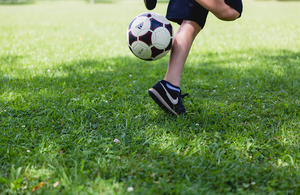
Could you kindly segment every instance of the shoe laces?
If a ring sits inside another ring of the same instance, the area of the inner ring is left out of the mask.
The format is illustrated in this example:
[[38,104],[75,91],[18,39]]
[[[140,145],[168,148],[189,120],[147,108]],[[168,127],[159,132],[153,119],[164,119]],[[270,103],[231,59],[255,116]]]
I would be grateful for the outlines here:
[[183,98],[186,96],[188,96],[188,93],[184,93],[186,94],[180,94],[180,97]]

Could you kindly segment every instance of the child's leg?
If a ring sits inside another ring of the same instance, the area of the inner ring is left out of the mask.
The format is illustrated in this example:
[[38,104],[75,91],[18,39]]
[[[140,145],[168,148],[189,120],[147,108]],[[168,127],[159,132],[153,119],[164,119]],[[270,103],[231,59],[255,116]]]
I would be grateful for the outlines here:
[[[206,9],[214,14],[217,18],[222,19],[220,20],[231,21],[237,19],[240,15],[240,13],[235,9],[231,7],[227,4],[226,5],[225,0],[196,0],[196,2],[197,2]],[[230,2],[230,1],[231,0],[227,1]]]
[[205,24],[208,12],[210,11],[219,18],[223,20],[234,20],[238,18],[242,12],[242,4],[241,0],[170,0],[169,3],[166,17],[171,21],[175,22],[181,25],[175,36],[173,46],[171,50],[167,72],[164,79],[155,84],[148,92],[151,97],[161,108],[167,112],[170,112],[178,116],[186,111],[181,100],[186,94],[181,95],[180,83],[182,71],[190,50],[192,44],[195,38],[204,26]]
[[189,52],[192,44],[196,36],[200,31],[202,28],[195,22],[187,20],[184,20],[181,25],[176,34],[174,39],[174,43],[170,54],[169,62],[167,72],[164,79],[174,85],[179,87],[180,85],[181,73],[182,75],[183,68]]

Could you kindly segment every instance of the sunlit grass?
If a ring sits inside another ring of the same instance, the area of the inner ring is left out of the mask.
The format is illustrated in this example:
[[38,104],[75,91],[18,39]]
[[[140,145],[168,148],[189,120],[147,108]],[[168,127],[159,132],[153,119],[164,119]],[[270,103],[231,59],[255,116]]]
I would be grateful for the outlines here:
[[[184,69],[181,89],[190,95],[183,100],[188,115],[176,118],[163,113],[147,94],[148,88],[164,77],[169,57],[153,62],[141,61],[133,56],[126,45],[126,30],[129,23],[136,15],[146,11],[142,1],[128,1],[90,5],[84,2],[39,2],[29,5],[0,6],[0,166],[0,194],[28,194],[33,192],[43,194],[247,194],[299,194],[299,154],[300,66],[299,12],[300,2],[255,1],[244,1],[244,12],[241,18],[233,22],[220,21],[210,14],[205,27],[196,39]],[[167,4],[160,2],[154,11],[165,14]],[[178,24],[173,24],[174,30],[178,29]]]

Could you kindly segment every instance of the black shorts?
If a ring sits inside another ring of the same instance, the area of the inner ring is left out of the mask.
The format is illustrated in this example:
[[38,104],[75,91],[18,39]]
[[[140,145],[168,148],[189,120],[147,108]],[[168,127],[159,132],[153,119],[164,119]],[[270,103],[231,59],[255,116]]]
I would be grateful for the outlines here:
[[[183,20],[189,20],[193,21],[197,23],[203,28],[205,24],[208,13],[208,10],[207,10],[194,0],[170,0],[168,6],[166,18],[171,21],[181,24]],[[236,10],[241,14],[242,12],[243,7],[242,2],[241,0],[225,0],[226,5],[227,4]]]

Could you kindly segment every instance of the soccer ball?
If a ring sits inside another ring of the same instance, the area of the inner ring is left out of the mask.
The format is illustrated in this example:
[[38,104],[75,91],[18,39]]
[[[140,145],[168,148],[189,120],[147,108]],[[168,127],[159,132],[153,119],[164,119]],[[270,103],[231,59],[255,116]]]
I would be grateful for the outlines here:
[[151,12],[147,12],[139,15],[133,19],[128,28],[127,33],[127,41],[129,48],[135,56],[143,60],[151,61],[152,60],[156,60],[161,58],[167,54],[170,50],[172,46],[173,42],[173,29],[169,21],[163,16],[157,13]]

